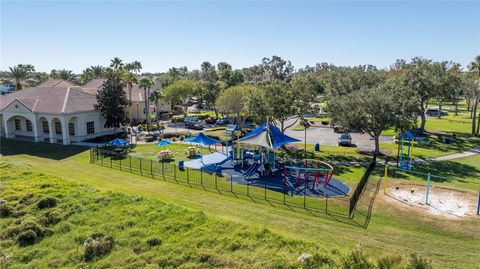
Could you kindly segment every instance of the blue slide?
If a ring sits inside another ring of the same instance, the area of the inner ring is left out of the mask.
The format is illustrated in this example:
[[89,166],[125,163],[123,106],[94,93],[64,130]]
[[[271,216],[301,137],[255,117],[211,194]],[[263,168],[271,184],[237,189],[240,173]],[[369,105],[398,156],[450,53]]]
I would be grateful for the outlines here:
[[248,178],[249,177],[250,177],[255,174],[258,169],[260,168],[261,164],[257,163],[254,163],[253,165],[249,167],[245,173],[243,175]]

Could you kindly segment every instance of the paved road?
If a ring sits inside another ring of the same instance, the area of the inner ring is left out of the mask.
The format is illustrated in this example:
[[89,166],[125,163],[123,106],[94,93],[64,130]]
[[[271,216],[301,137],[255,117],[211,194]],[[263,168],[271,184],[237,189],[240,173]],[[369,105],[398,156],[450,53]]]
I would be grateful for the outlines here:
[[[307,131],[307,143],[312,144],[319,143],[322,145],[331,145],[333,146],[338,144],[338,138],[339,134],[333,132],[333,128],[316,127],[312,126]],[[373,149],[374,147],[374,140],[372,140],[368,134],[351,133],[352,141],[358,148]],[[293,128],[295,125],[285,131],[286,134],[297,139],[304,141],[305,137],[305,131],[294,131]],[[393,143],[393,137],[389,136],[380,136],[380,143]]]

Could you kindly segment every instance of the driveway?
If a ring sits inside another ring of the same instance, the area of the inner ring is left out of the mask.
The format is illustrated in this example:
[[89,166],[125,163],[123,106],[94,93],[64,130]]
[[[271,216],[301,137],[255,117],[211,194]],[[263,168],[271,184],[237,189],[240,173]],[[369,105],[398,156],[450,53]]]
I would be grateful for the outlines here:
[[[307,131],[307,143],[311,144],[320,143],[321,145],[325,145],[336,146],[338,143],[338,138],[339,134],[333,132],[333,128],[328,128],[311,126]],[[351,133],[352,138],[352,142],[359,148],[370,149],[374,149],[374,140],[367,134]],[[304,141],[305,139],[305,131],[294,131],[293,128],[297,125],[295,125],[285,131],[285,134],[294,138]],[[389,136],[380,136],[380,143],[393,143],[393,137]]]

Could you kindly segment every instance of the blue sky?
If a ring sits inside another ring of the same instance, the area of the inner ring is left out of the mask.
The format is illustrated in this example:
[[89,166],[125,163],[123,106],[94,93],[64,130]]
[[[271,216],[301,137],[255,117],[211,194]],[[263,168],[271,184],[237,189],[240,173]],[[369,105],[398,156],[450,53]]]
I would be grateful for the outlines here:
[[153,1],[67,1],[1,1],[1,69],[21,63],[31,63],[40,71],[49,71],[55,68],[66,68],[78,72],[91,65],[108,65],[111,58],[118,56],[126,61],[140,60],[147,72],[162,72],[173,66],[187,66],[191,69],[198,68],[204,60],[214,63],[225,61],[237,68],[258,64],[262,58],[277,55],[292,61],[296,68],[321,62],[327,62],[339,65],[373,64],[385,68],[399,58],[409,59],[417,55],[436,60],[451,60],[466,65],[480,52],[480,2],[441,1],[403,2],[387,1],[355,2],[311,1],[307,2],[269,1],[255,2],[213,1],[175,2]]

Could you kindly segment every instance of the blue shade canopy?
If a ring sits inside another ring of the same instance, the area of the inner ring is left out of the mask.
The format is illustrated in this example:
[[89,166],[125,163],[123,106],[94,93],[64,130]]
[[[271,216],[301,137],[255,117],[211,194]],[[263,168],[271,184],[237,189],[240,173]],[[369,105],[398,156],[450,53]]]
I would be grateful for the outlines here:
[[113,140],[112,140],[107,144],[117,146],[121,145],[125,145],[126,144],[126,140],[124,139],[117,138]]
[[281,146],[290,143],[295,142],[299,142],[300,140],[290,137],[280,132],[277,128],[270,124],[268,124],[268,129],[266,124],[262,124],[251,132],[243,137],[240,141],[241,143],[258,145],[263,147],[276,149]]
[[155,145],[160,146],[167,146],[173,143],[167,140],[162,140],[155,143],[157,144]]
[[411,141],[415,138],[414,134],[410,131],[406,131],[402,133],[399,136],[399,138],[405,138],[410,141]]
[[203,134],[204,133],[199,133],[198,135],[193,138],[188,140],[187,142],[195,143],[200,145],[203,146],[207,146],[221,142],[217,140],[209,137]]
[[190,141],[196,137],[188,137],[183,140],[185,142],[192,142]]

